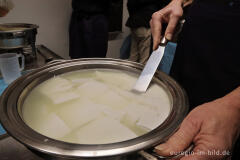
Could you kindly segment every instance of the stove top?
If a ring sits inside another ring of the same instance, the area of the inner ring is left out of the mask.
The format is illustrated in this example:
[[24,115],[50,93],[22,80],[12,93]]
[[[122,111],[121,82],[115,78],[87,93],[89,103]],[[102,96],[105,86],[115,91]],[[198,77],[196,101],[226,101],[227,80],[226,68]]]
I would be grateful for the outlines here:
[[63,59],[63,58],[52,51],[45,46],[43,45],[38,45],[34,47],[34,49],[30,46],[24,48],[10,49],[1,49],[0,47],[0,54],[7,53],[14,53],[23,54],[25,58],[25,62],[26,66],[25,70],[37,68],[42,66],[48,62],[52,61],[53,60],[59,59]]

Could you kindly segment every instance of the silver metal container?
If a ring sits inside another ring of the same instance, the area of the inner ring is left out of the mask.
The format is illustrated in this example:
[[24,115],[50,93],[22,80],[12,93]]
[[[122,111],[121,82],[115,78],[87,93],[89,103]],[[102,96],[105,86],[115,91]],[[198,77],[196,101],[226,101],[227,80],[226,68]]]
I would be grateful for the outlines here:
[[91,69],[115,69],[139,74],[143,68],[143,65],[136,63],[127,61],[112,59],[96,59],[89,59],[69,60],[53,63],[39,69],[19,78],[10,85],[4,92],[0,100],[0,119],[2,124],[8,133],[17,140],[25,145],[29,148],[41,153],[46,156],[55,157],[54,159],[98,159],[117,159],[117,157],[124,157],[127,155],[149,149],[167,140],[178,128],[188,111],[188,99],[183,89],[171,78],[167,75],[161,72],[157,71],[153,80],[153,81],[165,89],[168,94],[172,104],[171,112],[167,119],[155,129],[148,133],[137,138],[117,143],[98,145],[85,145],[68,143],[49,138],[40,134],[33,130],[26,124],[24,122],[22,118],[22,106],[25,99],[33,88],[37,86],[44,81],[54,76],[73,71]]
[[0,49],[14,49],[26,47],[30,45],[35,45],[37,30],[38,26],[33,24],[17,23],[6,23],[4,24],[0,24]]

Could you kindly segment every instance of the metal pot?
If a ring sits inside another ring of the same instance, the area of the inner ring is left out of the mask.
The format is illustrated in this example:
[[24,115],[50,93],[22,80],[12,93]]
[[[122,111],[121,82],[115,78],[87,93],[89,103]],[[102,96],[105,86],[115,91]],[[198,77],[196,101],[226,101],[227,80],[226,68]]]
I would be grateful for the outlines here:
[[127,71],[139,74],[143,68],[143,65],[136,63],[127,61],[112,59],[96,59],[85,59],[62,61],[51,64],[48,65],[19,78],[10,85],[4,92],[0,100],[0,119],[2,124],[8,133],[17,140],[32,149],[45,155],[52,157],[59,157],[65,159],[75,158],[80,159],[87,159],[91,158],[96,159],[109,159],[119,157],[123,157],[126,155],[149,149],[164,141],[169,138],[170,135],[174,133],[188,112],[188,99],[183,89],[169,76],[159,71],[156,72],[153,81],[164,88],[167,93],[168,93],[172,103],[171,113],[164,123],[160,125],[155,129],[148,133],[134,139],[117,143],[98,145],[85,145],[68,143],[49,138],[38,133],[25,124],[22,118],[22,106],[25,99],[33,88],[37,86],[44,81],[54,76],[73,71],[89,69],[98,69],[103,68]]
[[35,44],[37,31],[38,26],[33,24],[17,23],[8,23],[4,24],[0,24],[0,49],[14,49],[26,47],[30,45],[31,45]]

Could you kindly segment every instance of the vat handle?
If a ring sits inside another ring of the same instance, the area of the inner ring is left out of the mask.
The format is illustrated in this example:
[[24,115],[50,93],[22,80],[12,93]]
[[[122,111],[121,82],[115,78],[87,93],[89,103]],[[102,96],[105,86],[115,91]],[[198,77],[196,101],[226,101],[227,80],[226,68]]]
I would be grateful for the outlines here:
[[143,157],[148,160],[162,160],[166,159],[164,160],[171,159],[177,159],[181,158],[186,154],[192,153],[190,152],[193,150],[194,146],[194,144],[192,144],[184,151],[180,153],[184,153],[182,154],[180,154],[172,156],[167,156],[169,157],[165,156],[161,156],[156,153],[149,153],[146,151],[141,151],[137,154],[139,154]]

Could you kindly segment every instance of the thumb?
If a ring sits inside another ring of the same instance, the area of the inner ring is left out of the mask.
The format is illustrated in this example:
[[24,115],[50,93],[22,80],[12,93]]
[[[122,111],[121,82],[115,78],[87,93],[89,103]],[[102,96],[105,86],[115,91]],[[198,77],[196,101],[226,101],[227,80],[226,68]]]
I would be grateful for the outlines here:
[[194,137],[196,136],[200,129],[200,123],[195,121],[191,117],[187,117],[182,123],[178,131],[171,137],[169,139],[166,143],[160,144],[159,146],[155,147],[155,152],[160,155],[163,156],[172,156],[180,154],[178,153],[188,148],[193,141]]

